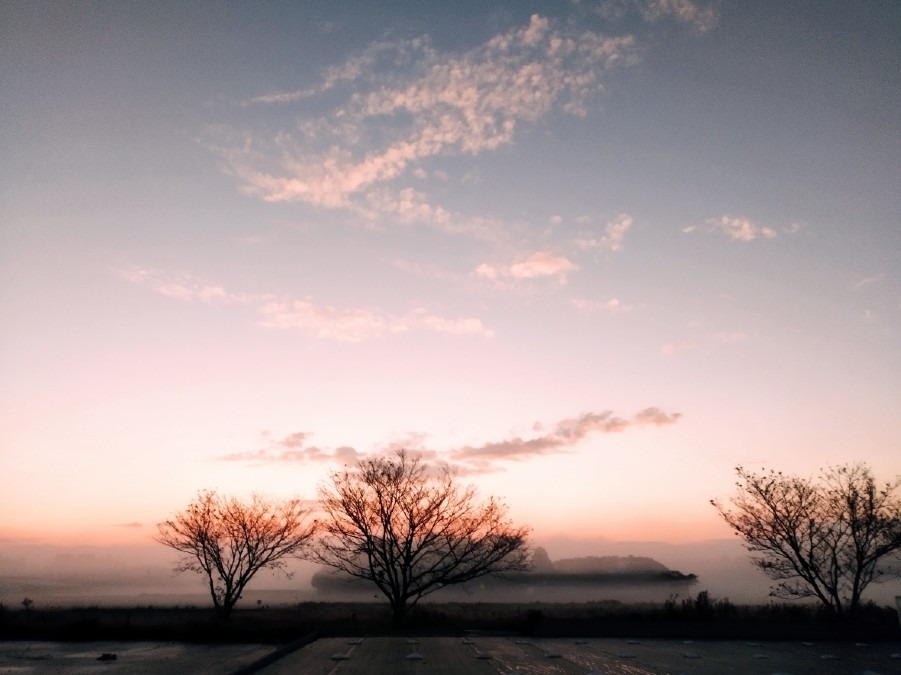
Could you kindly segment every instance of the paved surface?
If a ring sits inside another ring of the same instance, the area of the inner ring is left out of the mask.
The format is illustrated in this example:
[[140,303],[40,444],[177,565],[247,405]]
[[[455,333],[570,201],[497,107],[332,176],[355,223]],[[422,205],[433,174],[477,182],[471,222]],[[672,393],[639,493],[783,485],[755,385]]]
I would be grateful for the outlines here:
[[[901,675],[901,643],[854,644],[850,643],[743,642],[599,639],[558,639],[530,640],[502,637],[474,637],[469,639],[451,638],[367,638],[360,640],[332,638],[318,640],[258,671],[259,675],[466,675],[470,673],[478,675],[731,675]],[[67,675],[105,673],[228,675],[274,651],[270,645],[199,645],[175,643],[137,643],[107,642],[73,643],[12,641],[0,643],[0,673],[62,673]],[[115,661],[97,661],[102,653],[116,653]]]
[[502,675],[650,675],[677,674],[720,675],[732,673],[754,675],[901,675],[901,644],[885,644],[757,642],[687,642],[660,640],[633,641],[618,639],[558,640],[526,640],[514,638],[475,637],[470,639],[448,638],[426,638],[415,641],[399,638],[368,638],[361,641],[333,638],[318,640],[260,671],[261,675],[309,674],[314,675],[372,675],[381,673],[403,675],[463,675],[467,674]]
[[[183,673],[200,675],[229,674],[244,664],[249,664],[272,651],[272,645],[203,645],[176,643],[121,642],[87,642],[83,643],[4,641],[0,643],[0,673],[39,675],[61,673],[66,675],[111,674],[128,673],[152,675],[172,675]],[[117,655],[115,660],[99,661],[98,657],[105,653]]]

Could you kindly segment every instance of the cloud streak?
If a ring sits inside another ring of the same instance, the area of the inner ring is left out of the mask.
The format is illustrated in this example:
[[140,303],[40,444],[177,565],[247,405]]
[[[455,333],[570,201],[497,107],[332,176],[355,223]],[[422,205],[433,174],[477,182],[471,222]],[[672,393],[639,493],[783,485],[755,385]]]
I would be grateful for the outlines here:
[[419,306],[399,316],[369,308],[340,308],[316,303],[310,298],[298,299],[270,294],[236,293],[217,285],[209,284],[194,276],[140,268],[133,268],[123,272],[122,276],[129,281],[169,298],[185,302],[200,302],[205,304],[244,305],[254,309],[258,314],[257,325],[270,330],[298,330],[313,338],[346,342],[359,342],[414,330],[418,330],[454,336],[493,337],[493,331],[484,325],[481,320],[473,317],[449,318],[434,314]]
[[600,237],[588,235],[576,241],[577,247],[583,250],[605,250],[611,252],[616,252],[621,250],[625,236],[634,223],[634,219],[629,214],[621,214],[607,224],[602,235]]
[[[708,232],[718,232],[724,234],[733,240],[747,243],[759,239],[771,240],[778,237],[777,231],[771,227],[758,225],[746,217],[726,214],[716,218],[710,218],[706,220],[704,229]],[[682,229],[683,234],[691,234],[696,232],[700,229],[696,224]],[[785,231],[792,234],[798,231],[792,224]]]
[[[578,444],[591,435],[623,432],[644,427],[663,427],[677,424],[682,413],[668,413],[657,407],[648,407],[629,417],[622,417],[610,411],[584,413],[580,416],[561,420],[547,433],[528,438],[518,436],[476,445],[468,445],[441,452],[424,447],[425,434],[410,434],[401,441],[393,441],[378,451],[366,455],[349,446],[327,449],[305,444],[310,434],[303,432],[290,434],[257,450],[230,454],[219,457],[220,461],[241,462],[253,464],[313,462],[336,463],[354,462],[371,455],[388,453],[401,447],[413,450],[435,463],[449,465],[463,475],[500,471],[504,463],[524,461],[546,455],[571,452]],[[541,431],[541,425],[535,424],[535,431]]]
[[537,251],[516,262],[508,265],[494,265],[486,263],[481,264],[474,270],[474,274],[478,277],[502,284],[506,281],[512,280],[517,281],[553,277],[561,284],[566,283],[568,274],[578,269],[576,265],[566,257],[554,254],[548,251]]
[[449,154],[477,155],[512,143],[520,126],[534,123],[555,109],[573,115],[585,115],[589,101],[601,88],[602,73],[611,68],[636,62],[636,49],[632,35],[612,37],[559,24],[534,14],[527,25],[499,34],[469,52],[454,54],[439,53],[426,38],[380,43],[325,73],[320,84],[308,90],[276,92],[251,99],[252,104],[288,104],[354,82],[354,90],[329,116],[298,119],[297,129],[270,135],[245,134],[212,145],[245,192],[270,202],[301,202],[320,207],[363,211],[373,218],[380,215],[462,232],[474,229],[454,224],[452,215],[436,206],[428,206],[426,198],[389,185],[430,157]]
[[620,433],[632,428],[650,426],[660,427],[675,424],[681,418],[681,413],[667,413],[656,407],[648,407],[629,418],[623,418],[610,411],[595,413],[585,413],[577,417],[565,419],[557,423],[551,432],[531,438],[515,437],[476,446],[466,446],[453,450],[447,455],[452,463],[460,464],[469,471],[481,472],[498,470],[498,462],[527,460],[534,457],[571,451],[573,447],[591,434]]
[[607,19],[620,19],[630,14],[637,14],[647,22],[652,23],[666,19],[670,19],[689,25],[699,33],[705,33],[715,27],[718,22],[718,13],[716,4],[699,2],[695,0],[604,0],[598,5],[597,13]]

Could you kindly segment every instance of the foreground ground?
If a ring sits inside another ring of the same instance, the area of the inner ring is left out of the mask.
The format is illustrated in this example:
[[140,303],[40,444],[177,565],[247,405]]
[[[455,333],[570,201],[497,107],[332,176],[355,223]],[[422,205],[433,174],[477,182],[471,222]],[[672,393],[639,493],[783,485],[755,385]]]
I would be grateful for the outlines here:
[[[25,675],[55,673],[74,675],[97,673],[132,673],[144,675],[171,675],[186,674],[207,675],[232,673],[242,666],[253,663],[273,651],[272,645],[205,645],[178,643],[125,642],[52,642],[8,641],[0,643],[0,673],[12,673]],[[99,660],[104,654],[116,656],[115,660]]]
[[0,609],[0,640],[70,641],[181,642],[247,644],[284,644],[315,631],[320,637],[364,636],[461,636],[473,630],[496,634],[505,633],[537,638],[566,637],[637,637],[651,639],[825,641],[901,642],[901,628],[895,608],[868,607],[853,621],[841,622],[810,606],[775,605],[747,607],[717,601],[656,604],[629,604],[608,601],[581,603],[440,603],[417,606],[399,629],[393,625],[387,603],[302,603],[292,606],[236,610],[229,620],[218,620],[209,607],[51,608],[20,610]]
[[[181,643],[90,642],[86,643],[0,642],[0,673],[63,673],[69,675],[94,673],[199,674],[254,672],[264,675],[470,675],[585,675],[589,673],[612,675],[655,675],[682,673],[696,675],[740,674],[892,675],[901,672],[901,643],[705,641],[609,638],[568,639],[531,639],[508,636],[475,636],[467,637],[383,637],[319,639],[258,670],[251,665],[274,650],[265,645],[188,645]],[[116,660],[98,661],[103,653],[116,655]]]
[[386,673],[401,675],[527,674],[538,675],[583,675],[590,673],[613,675],[651,675],[673,673],[721,675],[730,673],[759,674],[785,673],[829,675],[850,674],[887,675],[901,673],[901,645],[852,643],[716,642],[610,639],[529,639],[509,637],[474,637],[470,638],[373,638],[350,640],[335,638],[319,640],[293,653],[260,671],[261,675],[285,675],[297,673],[347,675]]

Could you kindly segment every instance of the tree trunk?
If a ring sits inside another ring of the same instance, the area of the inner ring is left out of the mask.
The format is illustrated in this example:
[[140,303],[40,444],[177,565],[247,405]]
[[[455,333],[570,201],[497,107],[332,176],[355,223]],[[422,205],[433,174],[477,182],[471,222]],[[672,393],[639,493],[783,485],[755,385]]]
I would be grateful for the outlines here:
[[406,602],[399,600],[391,602],[393,624],[395,627],[399,627],[403,625],[406,614]]

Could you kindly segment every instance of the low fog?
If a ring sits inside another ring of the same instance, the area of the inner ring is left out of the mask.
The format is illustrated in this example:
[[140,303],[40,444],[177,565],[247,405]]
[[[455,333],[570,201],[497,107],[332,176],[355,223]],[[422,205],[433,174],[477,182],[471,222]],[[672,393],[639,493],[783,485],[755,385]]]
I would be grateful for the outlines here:
[[[27,596],[37,607],[98,606],[207,606],[210,601],[202,576],[189,573],[176,574],[173,569],[178,556],[159,544],[123,546],[57,546],[30,541],[6,540],[0,549],[0,600],[6,607],[17,608]],[[655,542],[620,542],[556,537],[533,542],[545,549],[552,560],[590,556],[639,556],[652,558],[670,569],[699,577],[695,583],[609,584],[531,588],[517,588],[515,592],[488,587],[476,581],[459,588],[446,589],[428,597],[427,601],[456,601],[577,602],[607,600],[662,603],[674,594],[683,599],[706,589],[714,599],[726,598],[738,604],[768,603],[769,580],[750,564],[748,555],[737,540],[725,539],[678,545]],[[311,578],[320,568],[312,563],[291,561],[292,578],[269,571],[260,572],[250,584],[239,606],[271,606],[308,601],[354,600],[384,601],[377,592],[326,593],[311,586]],[[882,584],[872,584],[866,597],[887,606],[901,589],[897,580]]]

